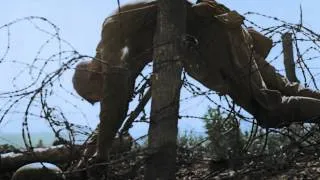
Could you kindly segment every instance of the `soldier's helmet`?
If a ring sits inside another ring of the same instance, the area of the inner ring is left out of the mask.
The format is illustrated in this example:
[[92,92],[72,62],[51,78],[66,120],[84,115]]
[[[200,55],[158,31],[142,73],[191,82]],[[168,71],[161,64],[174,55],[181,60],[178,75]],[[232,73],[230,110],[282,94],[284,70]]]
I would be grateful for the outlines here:
[[102,77],[100,73],[99,74],[100,69],[99,64],[94,61],[83,61],[78,64],[75,69],[75,72],[72,79],[73,85],[74,88],[79,95],[90,103],[93,104],[99,101],[102,93]]
[[25,165],[21,167],[16,171],[12,177],[12,180],[65,180],[65,178],[63,174],[61,169],[55,165],[50,163],[45,163],[35,162],[37,163],[33,163]]

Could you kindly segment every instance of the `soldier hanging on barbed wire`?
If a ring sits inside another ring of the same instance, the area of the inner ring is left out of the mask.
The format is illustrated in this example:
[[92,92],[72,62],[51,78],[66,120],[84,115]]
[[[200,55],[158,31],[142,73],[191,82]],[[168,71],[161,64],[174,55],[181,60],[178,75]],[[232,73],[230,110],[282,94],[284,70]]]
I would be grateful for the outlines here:
[[[279,128],[295,122],[315,122],[320,115],[320,93],[303,87],[297,83],[293,83],[277,72],[275,68],[265,60],[272,46],[272,40],[268,38],[251,28],[243,28],[244,17],[220,4],[214,1],[200,0],[195,4],[187,3],[187,35],[182,35],[174,40],[179,40],[184,53],[181,61],[187,73],[208,88],[217,92],[222,95],[229,95],[236,103],[254,116],[261,127],[272,128]],[[77,65],[73,80],[74,87],[79,95],[91,103],[104,101],[105,107],[99,116],[110,117],[104,120],[106,124],[101,129],[108,140],[112,140],[127,115],[128,104],[133,96],[135,80],[144,67],[151,61],[153,50],[153,37],[156,27],[157,1],[141,2],[122,6],[120,16],[118,12],[107,18],[103,24],[101,39],[98,45],[95,58],[87,62],[82,62]],[[156,78],[156,72],[154,72],[152,78]]]
[[[241,26],[244,18],[236,12],[232,11],[213,1],[203,0],[188,8],[189,16],[195,16],[188,18],[188,33],[197,39],[198,44],[191,60],[185,60],[185,68],[189,74],[209,88],[225,95],[229,95],[239,105],[255,116],[262,127],[278,127],[293,122],[302,122],[319,116],[320,98],[319,92],[304,88],[297,83],[291,83],[276,71],[265,59],[272,46],[272,41],[253,29],[245,29]],[[152,58],[152,41],[155,25],[156,2],[149,3],[138,3],[125,6],[121,8],[122,12],[121,19],[123,26],[122,30],[117,27],[117,15],[107,18],[103,26],[102,39],[97,48],[97,54],[95,60],[88,62],[83,62],[78,65],[73,79],[74,87],[82,97],[90,102],[100,101],[102,89],[101,63],[113,63],[117,66],[123,66],[129,70],[132,77],[130,82],[131,87],[135,78],[142,69]],[[122,34],[124,40],[122,42],[116,38]],[[208,65],[201,67],[202,63]]]

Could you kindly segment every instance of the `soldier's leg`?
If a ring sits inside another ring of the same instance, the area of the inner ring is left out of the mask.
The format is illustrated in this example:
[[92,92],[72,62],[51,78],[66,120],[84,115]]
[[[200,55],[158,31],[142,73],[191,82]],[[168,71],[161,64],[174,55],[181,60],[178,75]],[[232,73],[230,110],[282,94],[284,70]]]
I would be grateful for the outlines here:
[[235,75],[230,83],[230,95],[237,103],[255,116],[260,126],[272,128],[287,125],[293,122],[305,122],[316,117],[320,116],[320,100],[312,98],[299,96],[283,96],[280,91],[268,89],[264,82],[256,63],[254,55],[250,48],[250,42],[246,41],[244,32],[234,29],[228,32],[229,41],[232,54],[230,66],[233,67],[232,71],[236,73]]
[[320,106],[320,100],[318,99],[306,97],[296,96],[292,96],[288,97],[284,96],[282,99],[282,103],[286,106],[287,106],[285,110],[288,110],[285,112],[289,114],[284,116],[287,118],[285,120],[288,122],[314,122],[319,121],[320,115],[320,110],[319,112]]
[[264,58],[257,54],[255,54],[255,58],[262,76],[266,83],[269,89],[276,89],[280,91],[283,95],[288,96],[300,96],[313,98],[318,99],[320,99],[320,92],[318,91],[314,91],[314,90],[302,87],[299,83],[294,82],[290,82],[287,78],[278,73],[275,68],[264,59]]
[[260,126],[268,128],[277,128],[287,126],[294,122],[315,122],[319,119],[320,115],[320,100],[312,98],[297,96],[280,96],[281,102],[275,104],[271,107],[267,108],[260,107],[257,112],[256,117]]

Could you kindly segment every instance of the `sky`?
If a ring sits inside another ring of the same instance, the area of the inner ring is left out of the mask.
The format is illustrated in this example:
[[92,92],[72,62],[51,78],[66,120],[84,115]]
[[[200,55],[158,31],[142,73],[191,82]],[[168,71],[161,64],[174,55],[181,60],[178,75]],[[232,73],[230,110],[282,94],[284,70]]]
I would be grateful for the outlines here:
[[[117,8],[117,0],[96,0],[92,1],[76,0],[11,0],[2,2],[0,8],[0,27],[17,19],[32,16],[44,17],[57,26],[60,30],[60,37],[70,43],[79,53],[94,56],[96,46],[100,39],[100,33],[103,21],[109,15]],[[312,29],[316,32],[320,32],[320,23],[317,17],[320,17],[319,7],[320,1],[315,0],[220,0],[218,2],[225,4],[229,8],[237,11],[241,14],[250,11],[277,17],[293,23],[299,23],[299,9],[301,4],[303,11],[303,21],[306,26]],[[10,26],[10,49],[6,59],[28,63],[32,62],[33,58],[38,55],[38,50],[41,46],[48,39],[48,35],[36,29],[33,24],[28,21],[22,21]],[[70,121],[94,128],[98,122],[99,105],[92,106],[76,97],[65,95],[61,97],[53,100],[60,108],[69,112]],[[22,67],[12,63],[1,63],[0,68],[2,75],[0,78],[1,85],[0,92],[4,92],[16,88],[12,84],[12,78],[19,73]],[[183,102],[179,113],[188,115],[203,116],[210,104],[205,98],[198,98],[193,100]],[[0,124],[0,135],[6,133],[16,133],[21,132],[22,116],[18,116],[11,114],[5,121]],[[180,131],[190,130],[200,134],[204,132],[203,124],[201,120],[191,119],[186,119],[179,122]],[[47,58],[51,55],[57,52],[59,48],[56,42],[53,41],[47,44],[39,56],[43,58]],[[30,121],[32,132],[48,132],[47,123],[38,119]],[[5,27],[0,30],[0,56],[5,53],[8,32]],[[147,125],[138,122],[131,131],[135,138],[147,133]],[[71,68],[61,80],[65,87],[72,92],[71,78],[73,71]],[[33,79],[22,72],[15,84],[21,87]],[[260,25],[267,26],[271,23],[264,18],[253,16],[249,19]],[[47,24],[34,19],[33,23],[51,32],[54,30]],[[275,62],[276,69],[284,69],[280,62]],[[82,110],[83,114],[74,111],[74,106]],[[121,5],[134,0],[121,0]],[[68,49],[72,49],[64,43],[63,48]],[[129,106],[134,108],[135,102]],[[58,65],[55,64],[50,67],[53,68]],[[270,54],[270,58],[276,54]],[[19,107],[23,108],[23,102]],[[184,91],[181,95],[185,95]],[[58,89],[55,91],[62,91]],[[0,105],[2,105],[0,98]]]

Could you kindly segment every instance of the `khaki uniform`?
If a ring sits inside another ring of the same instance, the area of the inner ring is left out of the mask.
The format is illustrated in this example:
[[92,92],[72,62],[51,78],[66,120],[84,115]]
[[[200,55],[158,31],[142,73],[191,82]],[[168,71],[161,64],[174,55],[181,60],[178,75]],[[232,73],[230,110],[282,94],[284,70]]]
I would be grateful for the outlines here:
[[[320,93],[309,89],[304,88],[297,83],[291,83],[284,77],[276,72],[275,68],[268,63],[265,59],[272,46],[272,41],[252,29],[244,30],[241,26],[242,23],[240,15],[233,11],[229,11],[224,14],[211,14],[222,24],[225,33],[217,27],[207,28],[205,34],[214,33],[211,37],[206,36],[207,39],[216,39],[216,45],[208,43],[203,43],[207,46],[212,46],[212,51],[208,52],[202,52],[204,57],[215,57],[211,58],[205,59],[206,66],[210,67],[210,71],[215,73],[208,73],[208,78],[197,78],[197,75],[193,76],[197,79],[204,79],[205,85],[212,89],[224,94],[228,95],[239,105],[253,115],[257,120],[259,125],[263,127],[279,127],[287,125],[292,122],[302,122],[311,121],[320,116]],[[204,2],[195,6],[205,6],[216,3],[212,2]],[[204,42],[208,41],[203,39]]]
[[[296,83],[291,83],[277,72],[265,59],[272,46],[272,41],[252,29],[244,30],[241,26],[243,19],[238,13],[212,1],[205,1],[198,4],[188,6],[187,33],[195,37],[199,43],[191,53],[186,52],[184,67],[189,74],[208,88],[218,92],[222,95],[229,95],[237,104],[256,117],[258,124],[264,127],[278,127],[286,125],[292,122],[304,122],[320,116],[320,93],[302,87]],[[73,80],[78,93],[91,102],[102,100],[107,104],[100,113],[101,119],[106,119],[102,129],[111,129],[110,134],[101,136],[112,139],[127,113],[127,107],[133,91],[135,79],[143,68],[152,58],[152,42],[154,31],[156,15],[156,6],[152,6],[110,18],[103,24],[102,39],[98,46],[96,59],[89,63],[79,64]],[[109,69],[99,67],[102,60]],[[120,27],[117,17],[122,17],[123,22]],[[102,85],[108,88],[105,93],[101,91]],[[101,71],[107,74],[104,80],[101,76]],[[126,54],[125,46],[131,47]],[[131,30],[119,32],[119,27],[125,30]],[[81,71],[80,68],[89,69],[88,71]],[[98,68],[99,73],[86,73],[97,71]],[[106,118],[103,116],[111,116]]]
[[[184,66],[188,74],[210,89],[218,92],[222,95],[229,95],[236,103],[254,116],[260,126],[269,128],[285,126],[293,122],[306,122],[320,116],[320,94],[315,91],[301,87],[298,83],[291,83],[276,71],[265,59],[272,46],[272,41],[252,29],[244,30],[241,26],[243,19],[240,15],[217,3],[206,0],[197,4],[188,6],[187,33],[196,38],[199,42],[193,50],[189,50],[185,53]],[[81,96],[92,103],[102,101],[100,117],[101,121],[98,142],[101,157],[104,157],[113,138],[120,127],[127,113],[127,108],[133,92],[135,79],[142,69],[152,58],[152,43],[154,31],[156,24],[156,5],[152,4],[142,5],[139,11],[134,11],[110,18],[105,21],[102,33],[102,39],[98,45],[96,58],[92,61],[79,64],[73,79],[74,87]],[[85,153],[88,157],[95,153],[96,135],[94,135]],[[131,6],[129,5],[121,9],[130,11]],[[119,24],[118,17],[122,18],[125,23]],[[101,62],[105,63],[106,67],[101,67]],[[86,160],[84,160],[77,165],[81,166]],[[126,46],[131,47],[127,53]],[[119,26],[125,30],[120,32]],[[136,3],[133,7],[140,7]],[[101,72],[106,73],[103,78]],[[105,92],[101,92],[104,85]]]

